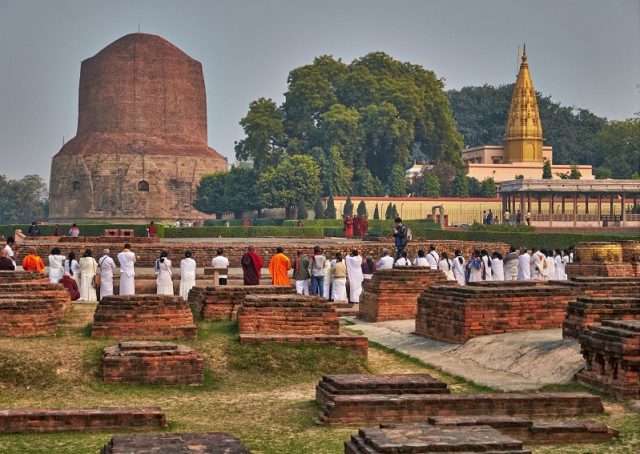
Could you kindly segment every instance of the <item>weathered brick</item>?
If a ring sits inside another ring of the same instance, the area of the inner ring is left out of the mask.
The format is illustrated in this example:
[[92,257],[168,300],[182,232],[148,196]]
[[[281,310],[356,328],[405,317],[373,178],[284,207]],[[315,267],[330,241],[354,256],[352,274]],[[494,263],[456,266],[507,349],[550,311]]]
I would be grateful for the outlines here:
[[295,294],[295,290],[293,287],[283,286],[261,285],[254,286],[234,285],[235,286],[228,285],[224,286],[207,286],[205,287],[197,286],[191,289],[188,301],[196,317],[207,320],[236,320],[238,309],[248,294]]
[[101,449],[100,454],[155,454],[159,453],[166,454],[183,454],[189,452],[195,452],[205,454],[249,454],[250,452],[237,438],[227,433],[217,432],[207,433],[183,433],[140,435],[116,435]]

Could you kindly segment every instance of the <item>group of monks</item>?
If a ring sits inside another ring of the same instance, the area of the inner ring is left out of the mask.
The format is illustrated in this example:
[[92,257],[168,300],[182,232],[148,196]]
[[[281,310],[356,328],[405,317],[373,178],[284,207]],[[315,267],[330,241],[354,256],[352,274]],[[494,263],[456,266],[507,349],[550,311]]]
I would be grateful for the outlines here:
[[368,221],[366,215],[357,216],[353,216],[349,215],[344,217],[343,224],[343,229],[345,233],[345,238],[349,239],[354,236],[357,238],[364,238],[368,233]]

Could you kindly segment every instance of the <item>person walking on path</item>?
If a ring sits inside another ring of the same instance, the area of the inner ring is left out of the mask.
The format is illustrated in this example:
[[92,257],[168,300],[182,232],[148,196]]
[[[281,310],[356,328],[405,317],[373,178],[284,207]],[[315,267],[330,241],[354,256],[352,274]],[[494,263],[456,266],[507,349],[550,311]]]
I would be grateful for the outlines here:
[[326,258],[323,254],[321,248],[317,244],[314,248],[314,253],[309,262],[309,272],[311,280],[311,295],[324,296],[324,265]]
[[92,251],[88,248],[83,255],[79,262],[80,286],[80,300],[91,302],[97,301],[97,296],[94,281],[98,267],[96,260],[92,256]]
[[105,296],[110,296],[114,294],[113,285],[113,280],[116,267],[115,261],[111,258],[109,249],[103,249],[103,256],[98,260],[98,264],[100,275],[100,282],[99,295],[101,301]]
[[362,284],[364,277],[362,271],[362,259],[357,250],[354,249],[345,259],[345,263],[350,286],[349,295],[349,303],[354,304],[359,302],[359,298],[362,291]]
[[261,270],[264,264],[264,259],[259,254],[255,252],[255,247],[250,245],[241,260],[241,265],[243,269],[243,273],[244,285],[259,285],[261,276]]
[[279,246],[276,250],[276,254],[271,259],[269,265],[269,270],[271,277],[273,286],[290,286],[291,284],[288,275],[288,271],[291,267],[291,263],[288,257],[283,252],[283,248]]
[[119,295],[135,295],[135,269],[136,255],[130,249],[130,244],[126,243],[122,251],[116,256],[120,265],[121,274],[120,275],[120,284]]
[[293,270],[293,278],[295,282],[296,292],[301,295],[309,295],[309,282],[310,276],[309,267],[310,259],[300,250],[299,250],[292,266]]
[[185,258],[181,260],[180,265],[180,280],[179,295],[186,301],[189,295],[189,291],[195,286],[196,282],[196,263],[192,256],[191,251],[185,251]]

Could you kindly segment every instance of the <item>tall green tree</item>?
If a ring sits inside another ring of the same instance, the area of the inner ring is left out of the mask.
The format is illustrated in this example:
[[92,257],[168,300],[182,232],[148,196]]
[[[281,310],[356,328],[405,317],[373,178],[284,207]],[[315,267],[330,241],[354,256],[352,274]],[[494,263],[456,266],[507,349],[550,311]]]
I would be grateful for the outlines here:
[[0,175],[0,224],[30,223],[36,221],[45,220],[48,216],[48,193],[46,184],[40,176],[36,175],[28,175],[18,180],[7,179],[5,175]]
[[482,184],[477,178],[473,177],[466,176],[467,183],[468,189],[468,195],[471,197],[483,197]]
[[258,189],[255,183],[258,176],[255,170],[246,167],[234,166],[227,172],[203,175],[197,188],[193,206],[200,211],[209,214],[215,214],[219,217],[226,213],[234,213],[236,218],[241,217],[243,212],[262,209],[259,199]]
[[581,173],[578,169],[576,165],[572,165],[569,174],[569,179],[572,179],[577,180],[581,179],[582,174]]
[[342,104],[336,103],[331,106],[327,111],[320,116],[321,119],[318,132],[320,142],[324,148],[329,149],[336,147],[340,150],[342,160],[347,168],[355,168],[364,166],[365,160],[363,149],[363,127],[360,121],[360,114],[357,109],[347,107]]
[[456,173],[452,183],[452,195],[455,197],[469,197],[470,193],[469,192],[469,180],[462,170],[461,170]]
[[445,197],[449,197],[453,196],[452,187],[452,183],[457,171],[456,167],[450,163],[443,161],[438,161],[434,164],[433,171],[437,177],[440,184],[441,192],[441,196]]
[[421,195],[424,197],[430,197],[435,198],[440,197],[440,183],[436,174],[432,171],[426,171],[424,177],[422,190]]
[[374,220],[379,220],[380,218],[380,216],[378,204],[376,204],[375,207],[373,217]]
[[493,178],[489,177],[484,179],[481,184],[481,196],[488,198],[495,198],[497,195],[497,189],[495,181]]
[[357,208],[357,215],[360,216],[368,216],[366,205],[367,204],[363,201],[365,200],[361,200],[358,205]]
[[319,166],[320,170],[320,175],[322,186],[321,194],[325,196],[332,194],[340,196],[348,194],[350,189],[351,181],[349,169],[344,164],[341,151],[338,146],[334,146],[327,150],[320,147],[314,147],[311,151],[311,156],[315,159]]
[[343,210],[343,215],[344,217],[351,216],[353,215],[354,205],[352,201],[350,196],[348,196],[345,202],[345,204]]
[[300,220],[304,220],[307,219],[308,215],[307,205],[306,205],[305,201],[301,199],[299,202],[297,207],[296,218]]
[[314,218],[317,219],[324,219],[325,217],[325,210],[324,206],[320,197],[318,197],[315,202],[314,205]]
[[407,197],[407,186],[405,176],[405,172],[402,166],[396,163],[392,168],[387,181],[387,194],[391,197]]
[[271,166],[261,173],[258,179],[257,186],[260,192],[260,200],[264,206],[269,208],[286,207],[287,218],[292,218],[297,206],[303,201],[309,207],[315,200],[321,191],[320,171],[316,162],[310,156],[293,155],[295,156],[284,155],[277,165]]
[[599,131],[595,138],[595,142],[598,150],[594,165],[598,167],[603,167],[609,171],[614,178],[637,178],[640,174],[640,118],[635,118],[622,121],[613,121]]
[[545,179],[551,179],[553,178],[552,171],[551,162],[548,160],[546,160],[543,165],[543,169],[542,178]]
[[381,181],[377,177],[373,176],[367,168],[361,168],[356,170],[351,187],[351,194],[359,196],[365,196],[369,197],[374,196],[383,196],[385,192]]
[[255,170],[263,171],[267,166],[277,164],[286,146],[286,139],[283,122],[283,111],[272,99],[260,98],[250,103],[249,111],[245,117],[239,120],[246,137],[235,144],[235,150],[236,158],[240,161],[252,160]]
[[325,211],[325,218],[328,219],[336,219],[337,217],[337,211],[336,209],[334,200],[333,195],[329,195],[328,199],[327,200],[327,207]]

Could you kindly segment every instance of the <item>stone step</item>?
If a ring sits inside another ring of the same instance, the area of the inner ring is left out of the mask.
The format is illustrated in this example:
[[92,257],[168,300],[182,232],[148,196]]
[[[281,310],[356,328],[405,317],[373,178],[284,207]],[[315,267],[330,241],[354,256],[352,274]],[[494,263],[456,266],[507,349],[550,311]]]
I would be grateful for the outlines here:
[[188,452],[230,454],[247,454],[251,453],[237,438],[227,433],[217,432],[207,433],[180,433],[145,435],[116,435],[101,449],[100,454],[159,454],[180,454]]

